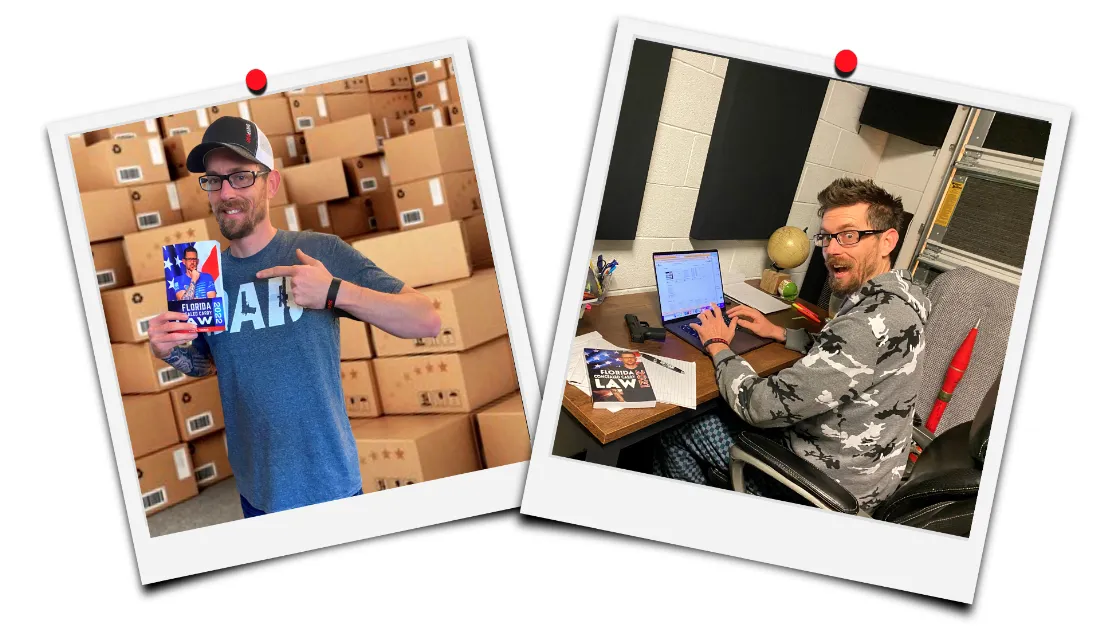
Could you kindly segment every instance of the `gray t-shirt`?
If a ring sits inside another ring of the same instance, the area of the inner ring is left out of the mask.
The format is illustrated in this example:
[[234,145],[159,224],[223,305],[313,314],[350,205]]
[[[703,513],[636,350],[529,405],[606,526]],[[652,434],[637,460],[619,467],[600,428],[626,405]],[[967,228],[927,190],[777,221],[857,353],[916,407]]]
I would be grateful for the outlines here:
[[213,356],[221,396],[230,464],[240,493],[257,509],[272,512],[352,496],[362,488],[355,442],[345,408],[341,386],[339,320],[329,310],[309,309],[287,304],[283,278],[257,279],[255,274],[269,267],[300,264],[296,249],[322,262],[333,276],[382,293],[398,293],[404,285],[336,236],[310,232],[280,231],[261,251],[249,257],[236,258],[226,249],[221,256],[228,309],[227,330],[219,333],[203,333],[194,342],[196,348]]

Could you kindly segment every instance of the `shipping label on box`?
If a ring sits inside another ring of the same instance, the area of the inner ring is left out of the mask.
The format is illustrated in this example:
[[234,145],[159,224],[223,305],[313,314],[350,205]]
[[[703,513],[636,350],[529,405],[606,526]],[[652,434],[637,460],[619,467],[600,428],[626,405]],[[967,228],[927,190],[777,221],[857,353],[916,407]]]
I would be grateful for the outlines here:
[[449,75],[449,69],[447,64],[441,59],[410,66],[409,67],[413,85],[417,87],[445,80]]
[[487,468],[491,468],[526,461],[530,458],[531,450],[530,437],[527,428],[527,420],[519,390],[479,410],[475,416],[479,434],[483,465]]
[[168,138],[178,135],[199,131],[204,131],[209,126],[210,118],[206,108],[198,108],[194,110],[170,115],[159,118],[159,123],[163,137]]
[[197,484],[200,488],[208,486],[232,476],[232,472],[228,458],[224,430],[221,430],[192,441],[188,446],[194,470],[194,477]]
[[171,390],[170,397],[178,434],[182,441],[190,441],[220,431],[224,428],[224,417],[220,393],[216,375],[196,380]]
[[458,91],[456,79],[450,78],[433,84],[414,88],[413,93],[417,111],[426,111],[443,107],[451,103],[460,101],[460,96]]
[[410,73],[408,67],[399,68],[366,75],[367,88],[371,92],[389,91],[398,90],[411,90],[412,86]]
[[183,219],[180,201],[176,186],[173,182],[167,182],[134,187],[129,189],[129,192],[138,229],[143,230],[181,223]]
[[364,155],[364,156],[345,158],[342,162],[351,196],[355,196],[380,191],[388,191],[391,187],[388,166],[383,156],[379,155]]
[[273,137],[280,137],[296,133],[290,106],[286,98],[278,97],[257,98],[249,99],[248,104],[251,115],[251,120],[256,124],[260,131],[268,137],[273,146],[274,155],[280,155],[281,151],[273,141]]
[[153,136],[130,139],[107,140],[85,148],[80,160],[76,160],[75,168],[81,170],[79,177],[79,189],[83,192],[171,181],[162,140]]
[[472,411],[518,388],[508,337],[501,337],[464,352],[399,357],[375,358],[373,363],[384,414],[443,413],[458,413]]
[[181,444],[151,454],[136,460],[136,469],[141,492],[141,500],[145,513],[150,515],[197,495],[198,491],[193,472],[193,467],[187,445]]
[[377,387],[370,362],[366,359],[356,361],[345,361],[341,363],[341,378],[342,388],[347,414],[351,417],[363,417],[367,418],[380,416],[382,412]]
[[80,193],[80,201],[86,224],[89,240],[93,242],[119,238],[138,231],[132,207],[132,201],[127,188],[120,188]]
[[386,140],[384,151],[394,186],[451,172],[474,170],[465,125],[460,125],[423,130]]
[[131,286],[132,279],[123,250],[123,239],[114,240],[91,244],[92,257],[99,290],[103,292],[110,289]]
[[187,382],[192,378],[152,355],[149,343],[113,343],[111,347],[120,389],[123,394],[156,393]]
[[378,357],[454,352],[464,351],[507,334],[506,323],[495,271],[491,268],[474,273],[470,278],[428,286],[418,291],[431,299],[441,321],[441,331],[438,336],[415,339],[399,338],[375,327],[371,327],[373,346]]
[[465,236],[460,220],[413,230],[388,233],[354,241],[352,246],[388,273],[410,286],[417,287],[468,277],[471,271]]
[[175,417],[168,392],[152,394],[123,395],[123,407],[134,459],[173,446],[179,442],[179,435],[175,427]]
[[400,229],[411,229],[465,218],[482,210],[476,178],[473,171],[456,172],[393,187],[394,198]]
[[307,94],[309,95],[288,97],[289,106],[294,126],[297,132],[312,128],[316,126],[329,123],[330,119],[325,95],[321,94]]
[[151,319],[167,310],[165,295],[166,288],[164,282],[154,282],[135,286],[105,291],[101,296],[110,340],[115,343],[137,343],[148,340],[148,327]]
[[163,246],[186,241],[207,240],[210,235],[204,220],[194,220],[175,225],[151,229],[126,235],[124,239],[124,250],[135,283],[142,283],[165,280],[163,252]]
[[304,135],[308,155],[312,163],[331,158],[349,158],[362,156],[377,152],[376,135],[372,118],[367,113],[358,116],[312,128],[305,131]]
[[298,205],[312,205],[332,200],[346,198],[349,194],[340,157],[284,168],[280,176],[286,180],[286,189],[289,200]]
[[386,416],[353,426],[353,434],[357,447],[364,492],[372,492],[475,471],[480,469],[476,440],[470,416],[461,414],[428,416]]

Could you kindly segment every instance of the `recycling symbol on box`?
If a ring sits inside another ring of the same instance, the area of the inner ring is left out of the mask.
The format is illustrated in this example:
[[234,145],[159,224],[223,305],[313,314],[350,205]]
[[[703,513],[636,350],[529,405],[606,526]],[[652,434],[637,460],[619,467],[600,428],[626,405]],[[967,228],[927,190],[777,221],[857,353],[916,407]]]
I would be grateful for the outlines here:
[[137,292],[132,295],[131,300],[134,304],[139,304],[143,301],[143,297],[142,294]]
[[112,148],[113,153],[117,154],[121,153],[122,149],[119,144],[114,144]]
[[405,192],[403,189],[399,189],[396,194],[398,198],[402,198],[405,196]]
[[184,394],[183,392],[182,399],[181,397],[183,403],[187,403],[191,402],[192,398],[189,392],[185,392]]
[[134,201],[139,201],[141,198],[141,194],[137,191],[133,191],[131,195],[131,196]]

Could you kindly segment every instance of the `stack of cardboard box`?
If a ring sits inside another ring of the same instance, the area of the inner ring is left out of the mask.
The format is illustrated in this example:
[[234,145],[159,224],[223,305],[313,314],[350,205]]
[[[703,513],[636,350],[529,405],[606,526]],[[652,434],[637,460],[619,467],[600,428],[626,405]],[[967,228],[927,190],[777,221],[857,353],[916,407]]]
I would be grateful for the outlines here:
[[[347,240],[387,271],[432,297],[444,321],[439,337],[403,341],[355,320],[342,320],[342,383],[361,454],[366,492],[526,459],[528,438],[489,246],[450,59],[331,82],[283,93],[189,111],[70,137],[94,263],[145,507],[149,515],[198,494],[199,489],[230,476],[216,377],[192,379],[152,356],[148,343],[149,320],[167,308],[162,248],[173,243],[214,239],[227,246],[196,175],[186,171],[186,158],[212,122],[227,114],[253,120],[269,139],[282,177],[280,189],[270,204],[271,223],[279,229],[330,232]],[[416,380],[395,377],[414,373]]]

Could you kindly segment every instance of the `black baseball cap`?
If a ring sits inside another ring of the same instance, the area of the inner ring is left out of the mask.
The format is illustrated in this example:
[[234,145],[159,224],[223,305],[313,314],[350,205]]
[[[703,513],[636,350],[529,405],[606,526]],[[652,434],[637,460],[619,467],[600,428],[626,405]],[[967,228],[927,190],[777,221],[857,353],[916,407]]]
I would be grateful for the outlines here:
[[218,148],[227,148],[246,158],[273,170],[274,162],[272,149],[266,137],[251,120],[231,116],[223,116],[210,124],[204,133],[201,143],[192,149],[187,157],[187,170],[194,173],[205,173],[205,156],[211,151]]

